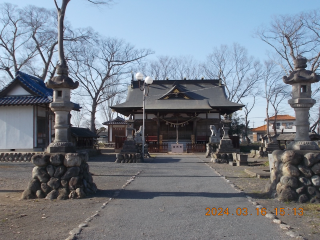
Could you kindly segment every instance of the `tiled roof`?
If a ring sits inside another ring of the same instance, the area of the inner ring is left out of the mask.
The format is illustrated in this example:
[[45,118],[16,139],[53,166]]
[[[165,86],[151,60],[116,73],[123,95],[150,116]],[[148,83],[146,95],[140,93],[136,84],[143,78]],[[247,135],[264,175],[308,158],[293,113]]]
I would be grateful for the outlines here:
[[267,130],[266,127],[266,125],[264,125],[256,128],[252,128],[252,132],[263,132]]
[[[289,115],[277,115],[277,120],[296,120],[296,118]],[[275,116],[273,116],[268,119],[270,120],[274,120],[275,118]]]
[[[153,112],[160,111],[164,112],[169,110],[175,112],[183,112],[187,111],[192,112],[207,112],[214,109],[222,113],[231,113],[240,109],[243,105],[229,101],[226,96],[224,85],[220,85],[219,80],[156,80],[148,87],[149,91],[148,97],[146,98],[145,105],[145,110],[148,112]],[[128,90],[126,102],[111,106],[111,109],[128,116],[133,111],[142,109],[143,100],[142,99],[143,93],[140,89],[138,81],[133,81]],[[178,89],[177,94],[171,92],[175,89]],[[141,81],[140,85],[144,83]]]
[[[15,79],[12,81],[0,91],[0,106],[17,105],[25,105],[44,104],[48,104],[52,102],[53,90],[46,87],[44,81],[38,78],[19,71],[17,71]],[[22,96],[18,95],[14,96],[9,96],[5,95],[17,84],[21,84],[28,92],[32,93],[32,95]],[[73,110],[78,111],[81,109],[80,104],[74,103]]]
[[110,121],[108,121],[101,124],[105,125],[126,125],[128,124],[124,121],[126,120],[122,118],[118,116],[118,117]]
[[71,127],[71,134],[76,137],[83,137],[96,138],[99,136],[87,128],[81,128],[75,127]]
[[46,104],[51,103],[52,100],[46,97],[30,96],[10,96],[6,97],[0,98],[0,106],[13,105],[27,105],[42,104]]
[[28,90],[33,93],[33,95],[44,97],[49,97],[53,95],[53,90],[46,87],[44,81],[38,78],[19,71],[17,71],[15,79],[12,81],[0,91],[0,96],[2,96],[6,94],[10,90],[12,86],[19,82]]

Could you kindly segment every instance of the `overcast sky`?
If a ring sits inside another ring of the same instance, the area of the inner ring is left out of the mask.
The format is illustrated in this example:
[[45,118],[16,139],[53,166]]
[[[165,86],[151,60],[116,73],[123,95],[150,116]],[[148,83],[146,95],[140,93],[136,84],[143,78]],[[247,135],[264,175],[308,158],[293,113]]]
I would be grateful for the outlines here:
[[[266,57],[266,51],[270,50],[267,45],[258,39],[253,38],[253,33],[256,28],[262,25],[268,25],[274,15],[285,14],[292,14],[315,9],[320,9],[320,0],[314,0],[303,1],[299,0],[116,0],[116,4],[110,7],[94,5],[85,0],[71,0],[68,6],[66,16],[73,27],[91,27],[103,35],[123,39],[139,48],[149,48],[155,51],[155,55],[183,56],[188,55],[192,56],[199,61],[204,61],[213,48],[224,44],[231,45],[234,41],[247,48],[249,53],[263,61]],[[55,8],[54,0],[12,0],[6,1],[20,6],[33,5],[48,8]],[[263,120],[265,116],[264,101],[260,100],[251,116],[255,127],[263,125]],[[293,111],[288,107],[287,113],[294,116]],[[252,127],[252,120],[250,126]]]

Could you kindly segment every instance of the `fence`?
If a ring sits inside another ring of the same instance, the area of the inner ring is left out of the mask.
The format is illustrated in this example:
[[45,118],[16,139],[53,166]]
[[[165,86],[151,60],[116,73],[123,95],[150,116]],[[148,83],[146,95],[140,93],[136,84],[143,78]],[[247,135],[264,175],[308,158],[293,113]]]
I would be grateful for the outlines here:
[[161,144],[150,144],[148,145],[148,149],[149,153],[154,153],[158,152],[159,153],[167,153],[168,151],[168,143],[163,143]]
[[124,142],[127,138],[126,136],[115,136],[115,149],[121,149],[123,146]]
[[206,146],[205,144],[201,144],[187,143],[186,145],[187,149],[187,153],[200,152],[206,152]]

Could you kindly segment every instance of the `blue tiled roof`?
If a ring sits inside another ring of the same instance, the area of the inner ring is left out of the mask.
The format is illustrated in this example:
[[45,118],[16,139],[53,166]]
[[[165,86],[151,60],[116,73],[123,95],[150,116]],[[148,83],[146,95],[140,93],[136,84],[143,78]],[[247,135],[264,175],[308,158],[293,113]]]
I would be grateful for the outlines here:
[[10,96],[6,97],[0,98],[0,106],[3,105],[25,105],[42,104],[46,104],[51,103],[52,100],[48,98],[44,97],[30,96]]
[[16,74],[16,79],[17,77],[20,81],[22,83],[28,88],[40,96],[46,97],[53,96],[53,90],[46,87],[44,81],[38,78],[27,74],[19,71]]
[[[12,81],[5,87],[0,91],[0,94],[4,97],[0,97],[0,106],[11,105],[23,105],[44,104],[48,104],[52,102],[53,90],[46,87],[44,81],[36,77],[27,74],[17,70],[15,79]],[[23,86],[31,91],[34,95],[22,96],[17,95],[15,96],[5,96],[12,86],[18,80]],[[79,111],[81,108],[79,104],[75,103],[74,102],[74,106],[73,110]]]

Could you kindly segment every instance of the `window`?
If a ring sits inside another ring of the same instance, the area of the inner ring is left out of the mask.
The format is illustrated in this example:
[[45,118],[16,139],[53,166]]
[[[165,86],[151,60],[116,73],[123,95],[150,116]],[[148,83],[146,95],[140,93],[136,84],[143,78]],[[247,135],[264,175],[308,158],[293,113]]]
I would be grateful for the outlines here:
[[62,91],[57,91],[57,95],[58,97],[62,97]]
[[301,92],[306,92],[306,85],[301,85]]
[[293,122],[287,122],[286,125],[286,129],[292,129],[293,125]]

